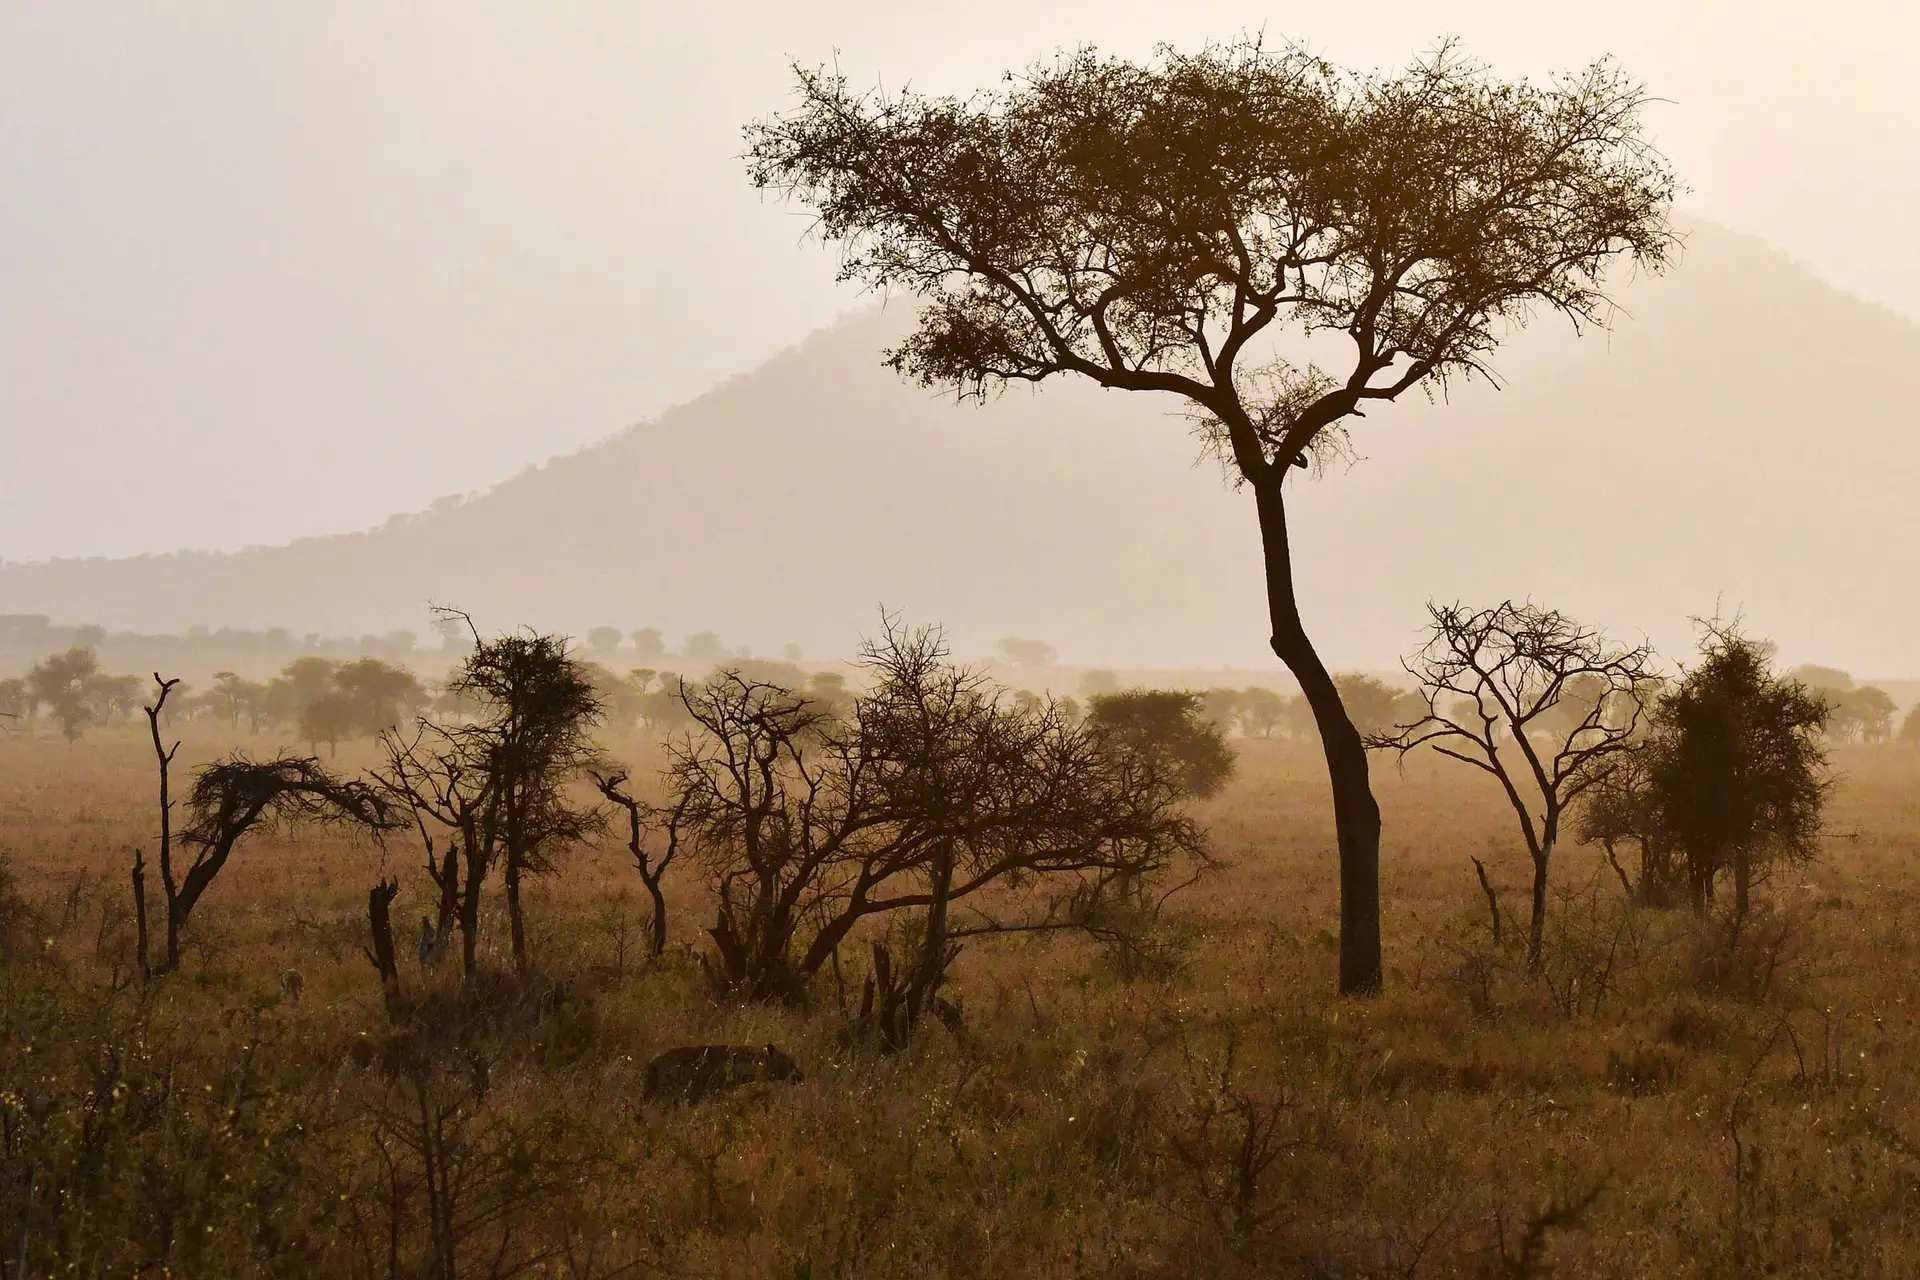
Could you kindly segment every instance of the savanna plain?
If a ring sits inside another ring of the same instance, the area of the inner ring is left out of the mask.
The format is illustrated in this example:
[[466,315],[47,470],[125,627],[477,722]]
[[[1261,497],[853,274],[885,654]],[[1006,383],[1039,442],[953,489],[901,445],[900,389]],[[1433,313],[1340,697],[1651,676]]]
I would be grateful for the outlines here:
[[[456,964],[417,965],[403,931],[398,1002],[389,1009],[369,956],[368,889],[393,876],[400,923],[435,910],[416,834],[303,828],[252,835],[195,913],[179,972],[143,983],[135,970],[129,863],[155,826],[154,751],[143,728],[94,732],[72,746],[46,736],[0,738],[5,960],[0,970],[0,1199],[6,1276],[767,1276],[1910,1276],[1920,1255],[1920,1034],[1913,977],[1920,952],[1920,750],[1838,745],[1821,857],[1773,876],[1736,932],[1724,915],[1637,906],[1598,850],[1568,844],[1557,856],[1541,966],[1529,973],[1522,927],[1529,865],[1497,785],[1425,749],[1374,765],[1384,822],[1385,993],[1367,1001],[1334,995],[1337,890],[1325,764],[1308,743],[1234,737],[1234,778],[1198,808],[1218,865],[1165,903],[1148,951],[1065,932],[981,938],[962,948],[942,988],[960,1015],[889,1054],[844,1033],[866,966],[857,948],[806,1004],[718,1002],[700,966],[714,899],[692,863],[668,874],[669,945],[647,958],[648,898],[616,829],[569,852],[526,892],[532,977],[510,976],[504,922],[491,918],[467,994]],[[706,1042],[781,1045],[806,1078],[749,1084],[691,1106],[643,1099],[644,1065],[662,1048]],[[187,733],[175,778],[237,746],[263,757],[289,744],[200,726]],[[637,736],[601,742],[645,787],[661,748]],[[1485,862],[1509,922],[1498,944],[1472,858]],[[342,772],[377,762],[361,741],[328,762]]]

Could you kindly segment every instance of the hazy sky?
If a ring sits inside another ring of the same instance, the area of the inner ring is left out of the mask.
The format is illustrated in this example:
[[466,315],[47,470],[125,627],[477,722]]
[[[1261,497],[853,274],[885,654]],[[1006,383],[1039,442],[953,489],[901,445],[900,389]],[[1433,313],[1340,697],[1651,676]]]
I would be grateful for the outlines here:
[[450,492],[474,489],[689,398],[854,305],[796,212],[761,202],[742,179],[740,125],[786,104],[789,62],[838,61],[857,81],[964,91],[1061,47],[1087,42],[1128,54],[1261,28],[1359,66],[1399,62],[1450,33],[1505,73],[1539,74],[1611,53],[1664,99],[1651,123],[1688,184],[1690,209],[1769,239],[1840,285],[1913,314],[1920,310],[1920,245],[1911,238],[1920,187],[1920,8],[1905,0],[1834,0],[1818,5],[1713,0],[1557,5],[1507,0],[1268,5],[972,0],[966,4],[577,2],[216,4],[11,0],[0,6],[0,559],[253,544],[372,524]]

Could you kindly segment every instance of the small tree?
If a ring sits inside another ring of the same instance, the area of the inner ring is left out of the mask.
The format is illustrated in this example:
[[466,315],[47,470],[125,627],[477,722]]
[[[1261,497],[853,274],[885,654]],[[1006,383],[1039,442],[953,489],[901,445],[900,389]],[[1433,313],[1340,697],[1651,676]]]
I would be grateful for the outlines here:
[[[177,740],[171,748],[164,746],[159,725],[169,698],[181,684],[180,679],[163,679],[156,671],[153,676],[157,691],[155,700],[144,708],[156,757],[158,778],[159,849],[162,866],[171,874],[172,836],[172,802],[170,788],[170,768],[180,744]],[[137,960],[143,978],[151,977],[149,915],[143,850],[136,849],[130,874],[135,911]],[[177,947],[170,941],[169,967],[177,961]]]
[[[627,788],[627,775],[595,772],[592,777],[602,795],[627,815],[629,827],[628,849],[651,900],[653,912],[648,931],[648,956],[657,961],[664,952],[668,931],[667,906],[662,885],[666,874],[679,852],[679,836],[685,817],[684,810],[660,811],[636,799]],[[657,852],[647,847],[647,835],[657,831],[663,836],[665,848]]]
[[[1666,221],[1675,183],[1640,131],[1641,90],[1605,63],[1544,88],[1498,80],[1447,47],[1396,75],[1345,74],[1307,53],[1248,40],[1137,64],[1085,51],[1007,78],[1005,89],[964,100],[854,93],[841,76],[800,71],[798,109],[748,129],[751,180],[814,206],[821,236],[845,245],[844,277],[924,298],[916,331],[887,358],[914,380],[980,398],[1008,384],[1080,376],[1106,387],[1178,397],[1254,499],[1264,552],[1270,646],[1298,680],[1319,727],[1333,791],[1341,885],[1340,990],[1360,994],[1380,987],[1379,822],[1363,742],[1299,615],[1286,510],[1287,477],[1342,445],[1345,429],[1372,406],[1482,372],[1501,335],[1541,307],[1583,325],[1605,318],[1604,273],[1621,257],[1658,269],[1674,242]],[[1344,354],[1326,368],[1281,357],[1274,334],[1286,329],[1340,340]]]
[[1231,734],[1239,724],[1243,700],[1240,692],[1232,689],[1216,687],[1205,690],[1200,696],[1200,714],[1219,729],[1223,735]]
[[330,692],[301,708],[297,724],[300,736],[313,749],[323,742],[328,745],[330,756],[337,755],[337,745],[340,740],[353,738],[357,727],[355,709],[346,694],[339,692]]
[[111,676],[100,672],[86,682],[86,695],[90,722],[102,724],[113,724],[130,717],[141,704],[140,681],[136,675]]
[[705,631],[688,636],[683,646],[682,656],[689,662],[698,666],[710,666],[724,661],[728,654],[717,633],[710,631]]
[[1365,736],[1377,735],[1421,715],[1426,708],[1419,694],[1392,685],[1375,676],[1357,672],[1343,672],[1334,674],[1333,680],[1342,702],[1357,729]]
[[374,657],[366,657],[343,665],[334,671],[332,683],[339,696],[345,700],[346,721],[352,734],[374,736],[409,720],[428,699],[419,680],[411,671]]
[[259,713],[259,700],[265,695],[266,687],[244,678],[232,671],[214,672],[214,685],[208,694],[215,700],[221,714],[230,727],[237,728],[243,716],[257,717]]
[[1686,862],[1690,895],[1697,911],[1711,899],[1716,878],[1730,869],[1735,888],[1735,929],[1750,911],[1751,886],[1773,863],[1801,863],[1814,858],[1829,784],[1821,737],[1831,712],[1827,701],[1798,681],[1772,674],[1769,647],[1743,636],[1735,625],[1707,624],[1701,659],[1655,711],[1648,780],[1657,828]]
[[463,975],[470,981],[477,972],[481,904],[484,886],[497,861],[498,834],[493,803],[494,778],[484,758],[463,735],[460,728],[422,721],[411,734],[388,733],[381,740],[388,759],[385,767],[374,772],[379,784],[409,809],[424,844],[427,873],[436,887],[438,902],[438,936],[444,937],[449,926],[457,924],[461,933]]
[[998,649],[1005,660],[1014,667],[1026,670],[1035,670],[1051,666],[1057,660],[1057,652],[1053,646],[1043,641],[1013,636],[1008,636],[999,642]]
[[[714,928],[718,980],[744,996],[797,998],[861,921],[893,910],[923,911],[919,950],[901,987],[929,998],[959,941],[1002,931],[1085,927],[1090,909],[1119,885],[1157,875],[1181,858],[1204,858],[1202,835],[1183,811],[1188,771],[1163,750],[1140,750],[1135,736],[1066,717],[1053,702],[1017,706],[975,672],[950,665],[939,633],[891,628],[864,652],[871,682],[843,718],[829,717],[802,695],[725,673],[684,693],[697,729],[673,748],[668,790],[678,839],[708,869],[721,903]],[[1006,891],[959,921],[953,912],[990,888]]]
[[1092,697],[1087,720],[1097,731],[1139,753],[1159,755],[1171,767],[1176,784],[1187,794],[1199,799],[1214,797],[1232,776],[1235,761],[1219,723],[1206,715],[1204,694],[1182,690],[1134,689]]
[[52,717],[69,743],[77,740],[94,716],[92,684],[100,675],[100,665],[93,650],[85,646],[74,646],[63,653],[51,655],[30,668],[25,679],[26,695],[33,704],[48,706]]
[[1875,686],[1860,686],[1841,692],[1824,694],[1830,708],[1830,716],[1827,728],[1829,735],[1837,741],[1877,743],[1887,741],[1891,736],[1897,706],[1889,694]]
[[461,732],[491,778],[492,821],[499,839],[516,972],[525,973],[530,968],[521,895],[523,877],[553,872],[553,854],[598,829],[599,812],[574,805],[567,795],[567,785],[596,758],[588,734],[602,719],[602,704],[581,664],[570,657],[563,637],[526,633],[480,642],[449,684],[452,691],[484,706],[484,719]]
[[[513,965],[522,975],[531,969],[521,891],[526,877],[554,872],[556,852],[599,829],[600,811],[573,803],[567,786],[596,759],[588,734],[602,718],[602,704],[586,668],[570,655],[563,637],[528,632],[482,640],[466,619],[474,645],[448,680],[447,693],[472,709],[473,721],[454,725],[422,723],[411,737],[386,736],[388,762],[380,781],[411,808],[428,847],[428,864],[445,901],[458,896],[468,974],[475,964],[480,884],[495,864],[502,870],[510,924]],[[457,896],[451,881],[458,870],[452,849],[436,864],[428,822],[458,837],[466,863]]]
[[[1671,907],[1680,888],[1680,879],[1670,843],[1660,831],[1651,789],[1650,768],[1653,748],[1649,742],[1640,742],[1615,755],[1578,800],[1574,839],[1583,844],[1599,843],[1629,898],[1653,907]],[[1631,839],[1639,852],[1638,877],[1630,877],[1619,859],[1619,845]]]
[[1292,718],[1289,699],[1276,691],[1262,687],[1254,686],[1245,690],[1238,699],[1238,715],[1243,732],[1250,736],[1269,738],[1278,730],[1282,730],[1288,726]]
[[1563,614],[1529,604],[1504,603],[1484,610],[1429,604],[1430,632],[1426,646],[1405,666],[1420,684],[1426,714],[1396,730],[1369,737],[1368,746],[1405,753],[1424,743],[1497,779],[1517,818],[1533,867],[1528,957],[1531,968],[1540,965],[1551,863],[1568,807],[1609,774],[1641,728],[1644,705],[1657,684],[1650,647],[1644,644],[1623,649]]
[[[179,967],[181,937],[194,909],[244,837],[263,825],[342,821],[381,831],[392,827],[391,811],[381,793],[364,782],[337,779],[312,757],[282,756],[259,762],[234,754],[199,770],[187,802],[189,821],[179,834],[179,843],[193,850],[193,860],[176,879],[170,842],[162,836],[160,872],[167,910],[167,971]],[[163,755],[162,786],[171,755]]]
[[1920,747],[1920,705],[1916,705],[1907,713],[1900,730],[1900,741],[1908,746]]

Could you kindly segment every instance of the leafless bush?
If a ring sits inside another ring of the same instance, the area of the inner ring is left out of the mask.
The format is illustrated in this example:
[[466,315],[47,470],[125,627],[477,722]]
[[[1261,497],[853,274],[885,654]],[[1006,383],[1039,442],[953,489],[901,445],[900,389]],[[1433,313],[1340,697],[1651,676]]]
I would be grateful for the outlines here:
[[1171,1095],[1160,1106],[1155,1122],[1169,1166],[1178,1173],[1180,1185],[1213,1228],[1234,1242],[1252,1242],[1274,1226],[1288,1207],[1288,1166],[1308,1155],[1331,1151],[1331,1142],[1314,1108],[1303,1105],[1300,1095],[1259,1079],[1240,1062],[1240,1043],[1230,1035],[1217,1054],[1196,1053],[1189,1044],[1182,1044],[1182,1069]]
[[556,1257],[566,1242],[549,1229],[559,1204],[591,1175],[605,1173],[604,1158],[588,1127],[539,1108],[531,1114],[501,1105],[487,1093],[487,1072],[415,1063],[387,1080],[367,1104],[371,1162],[353,1197],[357,1242],[368,1274],[413,1275],[439,1280],[485,1277],[496,1280],[537,1271]]
[[1598,1015],[1607,1001],[1620,995],[1625,981],[1642,960],[1647,940],[1647,924],[1630,899],[1610,892],[1608,883],[1597,873],[1580,886],[1562,886],[1557,889],[1558,908],[1553,916],[1537,975],[1556,1010],[1566,1017]]
[[988,934],[1086,928],[1093,907],[1114,893],[1207,859],[1201,831],[1184,812],[1189,769],[1174,757],[1066,715],[1054,704],[1015,705],[978,674],[950,664],[939,633],[889,628],[865,653],[872,683],[842,718],[829,718],[804,696],[728,672],[682,693],[698,728],[674,747],[668,778],[671,836],[705,865],[719,899],[711,970],[721,987],[747,997],[796,999],[862,921],[895,910],[923,913],[918,986],[927,993],[951,943]]

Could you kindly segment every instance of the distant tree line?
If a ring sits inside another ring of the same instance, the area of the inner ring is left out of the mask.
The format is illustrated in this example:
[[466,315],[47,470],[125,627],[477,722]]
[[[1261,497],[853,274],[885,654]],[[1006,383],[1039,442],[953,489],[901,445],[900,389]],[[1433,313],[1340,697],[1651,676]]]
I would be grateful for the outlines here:
[[[1265,687],[1251,686],[1243,689],[1211,688],[1201,694],[1201,714],[1228,733],[1247,737],[1293,739],[1318,742],[1318,732],[1311,708],[1304,696],[1283,694]],[[1332,677],[1355,723],[1366,733],[1378,732],[1406,718],[1418,709],[1419,695],[1369,674],[1345,671]]]
[[[105,663],[149,670],[159,667],[190,673],[229,669],[256,676],[278,669],[299,656],[314,656],[344,662],[367,656],[391,663],[419,662],[432,655],[456,662],[471,644],[471,637],[437,619],[433,625],[435,644],[422,645],[420,636],[409,630],[362,634],[297,633],[287,628],[255,629],[195,626],[182,633],[155,633],[115,630],[92,624],[60,624],[40,614],[0,614],[0,670],[16,669],[53,651],[89,648]],[[677,648],[669,647],[664,631],[649,626],[629,631],[602,625],[588,630],[579,645],[583,658],[616,669],[638,666],[657,668],[670,661],[700,673],[718,665],[752,658],[747,649],[726,644],[711,630],[688,634]],[[784,645],[783,660],[795,664],[802,658],[798,645]]]

